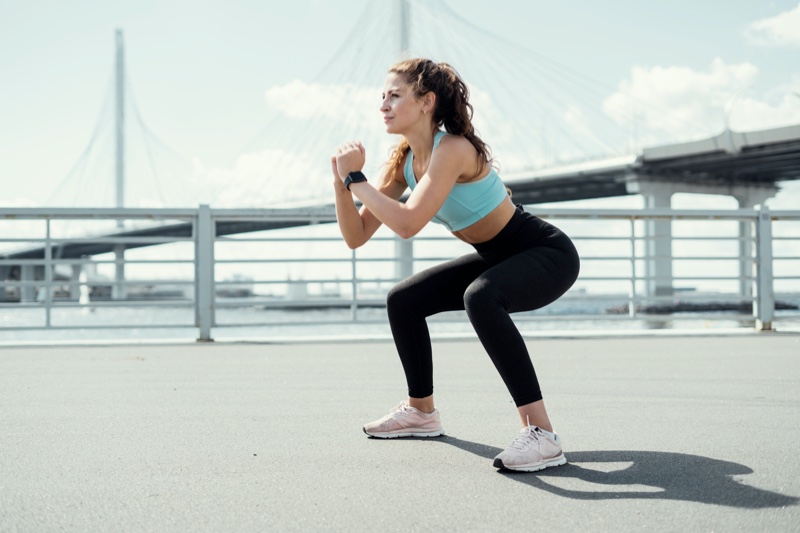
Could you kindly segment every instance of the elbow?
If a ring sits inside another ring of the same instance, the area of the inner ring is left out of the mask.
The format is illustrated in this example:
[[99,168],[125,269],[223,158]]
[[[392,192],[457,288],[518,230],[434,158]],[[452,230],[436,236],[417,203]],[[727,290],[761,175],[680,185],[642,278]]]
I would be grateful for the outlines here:
[[399,216],[390,227],[397,235],[403,239],[409,239],[417,235],[427,224],[431,220],[431,216],[427,216],[413,209],[409,209],[407,204],[403,206],[405,210],[400,218]]
[[420,226],[413,224],[408,224],[401,227],[396,230],[396,234],[403,239],[409,239],[417,235],[421,230],[425,226]]
[[418,232],[419,231],[406,230],[402,230],[397,232],[396,232],[398,236],[405,240],[409,239],[415,236]]
[[347,246],[350,250],[354,250],[362,246],[366,241],[362,240],[358,240],[351,238],[344,238],[345,242]]

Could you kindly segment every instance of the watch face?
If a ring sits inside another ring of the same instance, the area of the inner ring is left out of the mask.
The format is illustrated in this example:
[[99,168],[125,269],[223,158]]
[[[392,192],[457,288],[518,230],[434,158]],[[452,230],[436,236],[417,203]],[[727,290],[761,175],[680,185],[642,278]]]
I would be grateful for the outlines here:
[[367,181],[366,175],[359,171],[355,171],[357,172],[352,172],[348,174],[344,182],[347,189],[349,190],[351,184],[361,182]]

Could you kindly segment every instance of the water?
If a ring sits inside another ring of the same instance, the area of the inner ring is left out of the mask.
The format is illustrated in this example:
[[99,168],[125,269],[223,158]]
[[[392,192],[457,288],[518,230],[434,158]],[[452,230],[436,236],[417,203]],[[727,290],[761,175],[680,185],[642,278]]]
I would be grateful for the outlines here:
[[[50,342],[88,340],[195,340],[199,331],[194,325],[194,310],[191,304],[170,306],[144,307],[57,308],[52,310],[51,323],[55,326],[75,329],[28,330],[14,328],[41,327],[45,322],[45,308],[0,309],[0,343],[29,342]],[[344,308],[293,310],[267,309],[262,305],[239,300],[236,307],[221,307],[216,310],[216,320],[219,326],[212,329],[214,339],[284,340],[322,338],[391,338],[385,308],[358,308],[356,323],[351,320],[351,310]],[[669,316],[630,319],[627,315],[606,314],[607,309],[625,304],[625,297],[619,296],[589,300],[564,299],[536,312],[512,315],[524,335],[571,332],[575,333],[640,332],[656,329],[711,331],[733,329],[753,329],[754,321],[750,316],[727,313],[682,313]],[[429,325],[433,337],[473,337],[474,333],[463,311],[439,315],[431,319]],[[800,311],[776,311],[776,329],[784,331],[800,331]],[[800,304],[800,295],[791,299],[781,299],[789,303]]]

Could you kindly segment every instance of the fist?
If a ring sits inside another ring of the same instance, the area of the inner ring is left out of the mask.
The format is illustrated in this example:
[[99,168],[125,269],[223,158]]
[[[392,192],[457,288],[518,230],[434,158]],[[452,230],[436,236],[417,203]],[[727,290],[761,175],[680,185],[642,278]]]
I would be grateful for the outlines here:
[[365,162],[365,150],[360,141],[352,141],[340,145],[336,150],[332,159],[335,160],[335,165],[339,179],[344,180],[350,172],[359,171],[363,169]]

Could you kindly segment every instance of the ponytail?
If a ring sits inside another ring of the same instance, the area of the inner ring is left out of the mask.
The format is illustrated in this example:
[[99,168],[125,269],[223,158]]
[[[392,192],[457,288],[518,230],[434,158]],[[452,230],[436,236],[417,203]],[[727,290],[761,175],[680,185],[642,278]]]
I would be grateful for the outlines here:
[[[463,136],[473,145],[477,153],[475,178],[481,173],[487,164],[491,164],[493,160],[489,146],[477,136],[472,121],[474,108],[469,102],[469,91],[466,84],[452,66],[446,63],[439,63],[426,59],[409,59],[396,64],[388,71],[403,76],[417,97],[421,97],[430,92],[436,94],[436,103],[432,119],[437,129],[443,129],[451,134]],[[410,148],[404,138],[393,151],[389,159],[390,174],[397,175]]]

